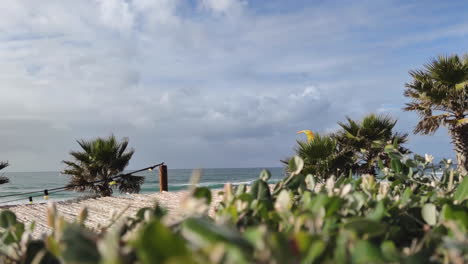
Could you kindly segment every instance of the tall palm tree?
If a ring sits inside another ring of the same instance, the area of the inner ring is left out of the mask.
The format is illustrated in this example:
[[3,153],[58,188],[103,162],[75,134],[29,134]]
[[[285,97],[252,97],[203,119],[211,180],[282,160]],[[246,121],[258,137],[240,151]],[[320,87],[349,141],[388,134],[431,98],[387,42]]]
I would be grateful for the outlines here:
[[[9,178],[2,176],[0,176],[0,184],[4,184],[9,182]],[[1,170],[7,167],[8,165],[9,167],[9,163],[7,162],[0,161],[0,170]]]
[[110,196],[113,192],[112,188],[118,188],[120,192],[139,192],[141,184],[143,183],[143,177],[135,176],[124,176],[113,179],[113,177],[124,171],[134,153],[133,149],[127,150],[128,144],[128,139],[124,139],[119,143],[113,135],[107,138],[98,138],[90,141],[80,140],[77,141],[83,151],[71,151],[70,154],[75,161],[63,161],[68,167],[61,173],[70,176],[69,188],[80,192],[88,190],[103,196]]
[[423,66],[423,69],[410,71],[409,73],[414,80],[406,84],[404,95],[412,99],[411,103],[406,104],[405,111],[414,111],[418,113],[421,119],[414,129],[414,134],[433,134],[442,125],[448,128],[455,150],[460,174],[468,175],[468,118],[466,118],[468,114],[468,54],[461,58],[455,54],[451,56],[440,56],[429,63]]
[[407,153],[410,151],[401,145],[407,142],[408,134],[401,134],[392,130],[398,121],[387,115],[383,115],[369,114],[360,121],[355,121],[348,117],[346,122],[339,122],[340,130],[334,134],[334,136],[343,150],[346,150],[353,153],[354,161],[352,168],[353,172],[363,173],[376,174],[376,164],[379,159],[385,161],[389,159],[384,151],[385,146],[392,143],[397,142],[402,153]]

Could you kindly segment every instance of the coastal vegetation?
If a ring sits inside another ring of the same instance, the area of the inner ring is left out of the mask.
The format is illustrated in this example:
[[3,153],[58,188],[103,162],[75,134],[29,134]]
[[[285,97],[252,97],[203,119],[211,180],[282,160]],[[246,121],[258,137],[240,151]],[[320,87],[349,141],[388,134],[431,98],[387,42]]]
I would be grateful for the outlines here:
[[291,159],[288,174],[270,190],[268,183],[270,173],[264,170],[250,188],[244,185],[234,186],[227,184],[219,194],[224,196],[213,218],[208,217],[207,212],[211,198],[211,191],[204,187],[191,187],[191,195],[184,203],[186,218],[170,226],[166,224],[165,211],[159,206],[141,209],[134,217],[114,219],[115,225],[98,230],[90,230],[85,226],[87,215],[85,208],[75,221],[66,221],[64,217],[57,214],[54,204],[50,204],[48,212],[48,222],[54,231],[37,240],[28,235],[35,226],[27,227],[18,221],[12,212],[5,210],[0,213],[1,245],[0,253],[3,262],[18,263],[109,263],[116,264],[139,263],[145,264],[156,263],[466,263],[468,259],[468,179],[450,166],[451,162],[445,159],[438,165],[416,155],[412,158],[399,152],[394,145],[386,145],[384,152],[389,155],[391,167],[383,166],[377,176],[366,174],[358,178],[350,177],[328,178],[324,184],[318,183],[312,174],[303,174],[304,161],[298,156]]
[[[0,176],[0,184],[4,184],[9,182],[9,178],[8,178],[4,176]],[[0,170],[1,170],[9,166],[9,163],[8,162],[0,161]]]
[[102,196],[110,196],[113,192],[113,188],[117,188],[121,193],[132,193],[139,192],[141,185],[144,181],[144,177],[129,175],[123,175],[119,177],[115,177],[124,171],[134,153],[134,149],[127,149],[129,141],[126,138],[119,142],[113,135],[106,138],[97,138],[91,141],[81,140],[77,141],[83,151],[70,151],[73,161],[62,161],[68,167],[61,173],[70,176],[68,188],[81,192],[88,190]]
[[459,171],[463,174],[468,174],[468,69],[468,54],[461,57],[457,55],[449,56],[440,56],[424,66],[423,69],[410,71],[413,80],[406,84],[405,96],[411,98],[412,102],[407,104],[404,110],[409,111],[415,111],[420,115],[421,119],[413,131],[419,134],[433,134],[442,125],[447,127],[453,143],[456,154]]
[[351,173],[376,175],[377,171],[378,161],[388,164],[389,160],[389,155],[383,151],[386,145],[392,143],[396,145],[400,152],[409,154],[409,150],[403,147],[403,144],[407,142],[407,135],[392,131],[397,121],[387,115],[381,115],[371,114],[366,116],[360,122],[347,117],[345,122],[339,122],[340,129],[337,132],[321,135],[315,132],[313,137],[309,136],[307,141],[297,141],[296,154],[304,160],[304,171],[316,176],[319,179],[323,180],[333,175],[336,177],[350,174]]

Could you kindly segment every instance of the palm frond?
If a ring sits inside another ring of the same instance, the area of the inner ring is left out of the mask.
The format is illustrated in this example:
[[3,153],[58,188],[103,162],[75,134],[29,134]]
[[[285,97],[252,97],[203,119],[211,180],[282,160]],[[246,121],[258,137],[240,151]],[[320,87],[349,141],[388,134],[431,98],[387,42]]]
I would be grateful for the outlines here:
[[[128,146],[128,139],[124,138],[121,143],[112,135],[107,138],[98,138],[89,141],[81,140],[77,141],[83,151],[71,151],[70,154],[74,160],[72,161],[62,161],[67,166],[61,173],[70,176],[70,186],[77,185],[82,185],[72,188],[78,191],[90,190],[103,195],[111,195],[112,191],[109,183],[112,177],[117,175],[123,171],[128,165],[134,153],[133,149],[127,150]],[[122,188],[127,192],[138,192],[140,181],[133,181],[129,180],[121,182],[127,186]],[[103,182],[98,184],[91,184],[91,182],[103,180]]]
[[118,188],[121,193],[136,193],[140,192],[141,185],[144,183],[144,177],[140,176],[126,175],[128,176],[123,176],[116,180],[117,184],[118,184]]
[[[414,100],[403,108],[406,111],[415,111],[421,116],[421,120],[416,126],[414,132],[424,134],[433,134],[442,124],[451,128],[457,125],[457,120],[463,119],[468,113],[468,56],[466,55],[462,58],[456,55],[449,56],[441,56],[424,65],[423,69],[413,70],[409,72],[413,80],[405,85],[404,95]],[[444,117],[437,115],[433,116],[433,112],[442,111],[451,116]],[[453,120],[453,122],[445,122],[448,120]]]
[[430,135],[435,133],[440,126],[448,116],[447,114],[443,114],[439,115],[431,115],[425,116],[419,121],[414,130],[415,135],[416,134],[421,134]]

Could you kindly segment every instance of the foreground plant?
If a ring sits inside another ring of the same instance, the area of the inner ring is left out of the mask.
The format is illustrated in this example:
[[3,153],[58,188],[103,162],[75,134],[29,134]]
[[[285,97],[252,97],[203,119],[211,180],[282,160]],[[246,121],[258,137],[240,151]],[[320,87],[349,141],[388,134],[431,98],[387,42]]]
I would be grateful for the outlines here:
[[315,175],[303,174],[304,160],[295,156],[289,163],[290,174],[271,188],[268,184],[270,173],[263,170],[252,186],[226,184],[224,190],[219,193],[223,198],[213,219],[207,215],[207,206],[212,199],[212,192],[205,188],[190,188],[190,194],[183,204],[187,217],[179,222],[168,225],[164,210],[159,207],[141,209],[133,218],[115,219],[115,225],[98,230],[90,230],[85,226],[87,213],[83,211],[75,222],[66,222],[51,204],[48,213],[49,225],[53,228],[53,232],[39,240],[32,239],[29,234],[31,229],[17,222],[13,213],[6,211],[0,212],[0,254],[4,261],[15,263],[103,263],[108,264],[149,263],[468,263],[468,177],[463,177],[452,169],[448,160],[441,161],[442,169],[438,169],[429,159],[417,156],[412,160],[403,155],[394,146],[390,145],[384,149],[391,159],[389,168],[379,161],[381,174],[375,176],[368,174],[358,178],[342,177],[336,179],[330,178],[323,184],[317,183]]

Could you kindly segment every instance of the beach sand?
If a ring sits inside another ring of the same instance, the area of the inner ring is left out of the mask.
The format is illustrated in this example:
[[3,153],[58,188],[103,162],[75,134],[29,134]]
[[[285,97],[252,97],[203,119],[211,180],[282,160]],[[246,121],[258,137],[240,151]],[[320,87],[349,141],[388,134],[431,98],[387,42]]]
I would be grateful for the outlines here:
[[[98,231],[101,227],[109,225],[112,220],[112,215],[130,216],[134,216],[139,209],[146,207],[152,207],[157,203],[162,207],[167,209],[168,215],[164,218],[168,224],[174,223],[183,219],[185,215],[182,207],[183,199],[188,196],[188,191],[178,191],[176,192],[166,192],[150,194],[129,194],[121,196],[90,198],[56,202],[56,206],[59,213],[68,221],[73,221],[85,206],[88,210],[88,217],[85,224],[89,228]],[[35,223],[34,237],[38,237],[45,233],[50,233],[51,230],[47,223],[47,209],[48,205],[45,203],[32,204],[9,206],[0,209],[8,209],[14,212],[19,220],[27,225],[34,221]],[[222,196],[218,195],[219,189],[217,190],[212,190],[212,201],[209,210],[209,215],[213,217],[215,206],[221,201]]]

